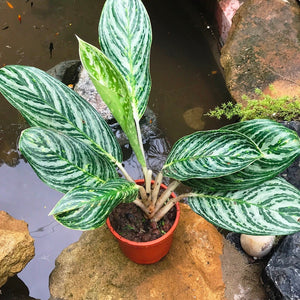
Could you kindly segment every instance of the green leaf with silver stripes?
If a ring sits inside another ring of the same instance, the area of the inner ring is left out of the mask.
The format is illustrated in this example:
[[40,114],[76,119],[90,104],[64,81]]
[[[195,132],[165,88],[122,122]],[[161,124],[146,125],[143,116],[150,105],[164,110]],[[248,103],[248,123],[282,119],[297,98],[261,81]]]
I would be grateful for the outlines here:
[[107,57],[111,60],[121,73],[126,81],[130,92],[130,97],[135,108],[137,109],[139,118],[144,114],[147,104],[151,88],[150,66],[150,53],[152,38],[152,31],[149,17],[141,0],[107,0],[104,5],[99,24],[99,40],[101,48]]
[[117,121],[127,136],[140,164],[145,168],[146,164],[143,149],[141,148],[138,140],[138,136],[129,94],[126,82],[121,74],[111,61],[98,49],[78,38],[79,42],[79,49],[81,61],[88,73],[95,87],[103,100],[109,108]]
[[100,187],[96,188],[80,187],[75,188],[66,194],[56,205],[50,213],[50,215],[54,215],[54,218],[63,225],[71,229],[84,230],[89,230],[97,228],[104,224],[108,216],[117,205],[123,202],[127,202],[128,203],[134,201],[138,195],[138,187],[135,183],[131,183],[121,178],[117,179],[114,179],[107,182]]
[[46,73],[33,67],[15,65],[0,68],[0,91],[9,102],[21,113],[31,126],[36,126],[48,129],[54,129],[79,140],[88,145],[101,154],[106,155],[108,159],[115,163],[117,161],[122,162],[122,153],[119,145],[113,133],[110,128],[100,115],[90,104],[71,89],[62,83]]
[[196,132],[190,135],[184,137],[177,141],[171,150],[166,162],[163,167],[164,175],[182,181],[194,178],[213,178],[230,174],[238,171],[244,168],[262,156],[260,150],[254,142],[246,136],[237,132],[226,130],[214,130],[210,131]]
[[51,187],[61,192],[65,193],[77,186],[96,187],[100,186],[109,179],[118,177],[115,167],[107,158],[107,156],[98,153],[81,141],[57,131],[35,127],[26,129],[22,132],[19,143],[20,150],[42,181],[43,181]]
[[300,194],[299,190],[281,178],[274,178],[250,189],[231,192],[227,192],[207,193],[202,190],[194,192],[194,196],[189,198],[188,202],[193,211],[200,215],[210,222],[218,226],[234,232],[243,233],[253,235],[285,235],[294,233],[300,230]]
[[265,119],[256,119],[251,121],[240,122],[223,127],[222,129],[233,130],[244,134],[254,141],[258,146],[263,154],[263,156],[241,171],[227,176],[213,179],[193,179],[184,183],[190,186],[214,190],[221,190],[219,189],[232,190],[245,189],[261,183],[276,176],[287,168],[300,154],[300,140],[296,132],[285,127],[277,122]]

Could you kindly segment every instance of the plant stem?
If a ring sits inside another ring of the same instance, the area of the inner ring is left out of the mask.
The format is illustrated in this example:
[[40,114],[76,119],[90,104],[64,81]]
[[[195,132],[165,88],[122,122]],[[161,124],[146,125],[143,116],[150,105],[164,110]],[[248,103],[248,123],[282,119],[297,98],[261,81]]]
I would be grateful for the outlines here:
[[152,218],[163,205],[165,201],[169,198],[171,194],[180,184],[181,183],[177,181],[173,181],[167,188],[160,197],[157,201],[154,212],[150,215],[150,218]]
[[152,170],[148,170],[147,172],[147,176],[145,184],[146,184],[146,192],[148,196],[151,194],[151,186],[152,174]]
[[151,219],[151,221],[157,222],[160,221],[163,216],[166,215],[169,210],[178,202],[183,199],[188,197],[195,196],[195,194],[193,193],[185,193],[187,194],[183,194],[175,198],[171,198],[166,205],[161,208]]
[[141,197],[143,203],[146,203],[148,198],[147,195],[146,191],[144,187],[139,185],[139,190]]
[[149,217],[150,214],[148,209],[147,208],[140,199],[137,199],[133,201],[134,204],[141,208],[144,213]]
[[116,162],[117,167],[118,167],[126,179],[131,182],[135,182],[134,181],[131,177],[127,172],[120,162]]
[[[136,127],[138,142],[140,146],[140,148],[142,152],[143,157],[145,165],[146,169],[147,168],[145,156],[145,153],[143,145],[141,130],[139,122],[139,118],[137,110],[135,106],[133,105],[132,104],[133,114],[133,115]],[[141,163],[140,161],[141,165],[144,165]],[[134,103],[134,98],[133,101]]]
[[157,199],[158,194],[160,189],[160,186],[162,182],[163,176],[162,172],[159,172],[155,179],[155,181],[153,185],[152,193],[151,198],[153,207],[154,206],[155,206]]

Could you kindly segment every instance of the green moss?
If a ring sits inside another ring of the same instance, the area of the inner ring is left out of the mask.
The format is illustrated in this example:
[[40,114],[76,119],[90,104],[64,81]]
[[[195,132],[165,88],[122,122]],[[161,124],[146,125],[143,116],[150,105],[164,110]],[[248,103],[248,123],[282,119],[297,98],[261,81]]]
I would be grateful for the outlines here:
[[[232,119],[233,117],[237,117],[241,119],[241,121],[255,119],[269,119],[279,121],[285,121],[300,120],[300,101],[299,97],[293,97],[285,96],[274,98],[270,96],[265,94],[259,89],[255,89],[255,92],[258,97],[257,99],[251,99],[245,95],[242,96],[242,99],[246,101],[247,105],[243,106],[240,104],[235,104],[231,102],[225,103],[208,112],[206,115],[212,117],[219,119],[223,117],[227,119]],[[268,87],[272,90],[274,90],[272,86]]]

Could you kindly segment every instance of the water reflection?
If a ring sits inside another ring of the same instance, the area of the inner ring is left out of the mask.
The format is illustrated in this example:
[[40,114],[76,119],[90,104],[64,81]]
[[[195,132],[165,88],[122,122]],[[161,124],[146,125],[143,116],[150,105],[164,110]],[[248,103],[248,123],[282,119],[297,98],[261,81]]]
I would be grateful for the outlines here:
[[15,109],[4,99],[0,104],[1,109],[0,112],[0,165],[5,164],[11,167],[17,166],[20,158],[20,154],[18,150],[18,139],[22,130],[28,127],[25,121],[19,113],[15,111]]

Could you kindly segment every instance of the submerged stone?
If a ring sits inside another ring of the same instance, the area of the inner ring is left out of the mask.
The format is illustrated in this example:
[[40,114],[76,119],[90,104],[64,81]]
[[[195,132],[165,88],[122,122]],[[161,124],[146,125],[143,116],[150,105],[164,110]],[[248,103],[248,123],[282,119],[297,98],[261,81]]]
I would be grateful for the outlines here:
[[202,107],[195,107],[184,112],[183,117],[186,124],[191,128],[197,130],[201,130],[204,128],[205,124],[206,123],[202,120],[203,112],[204,111]]

